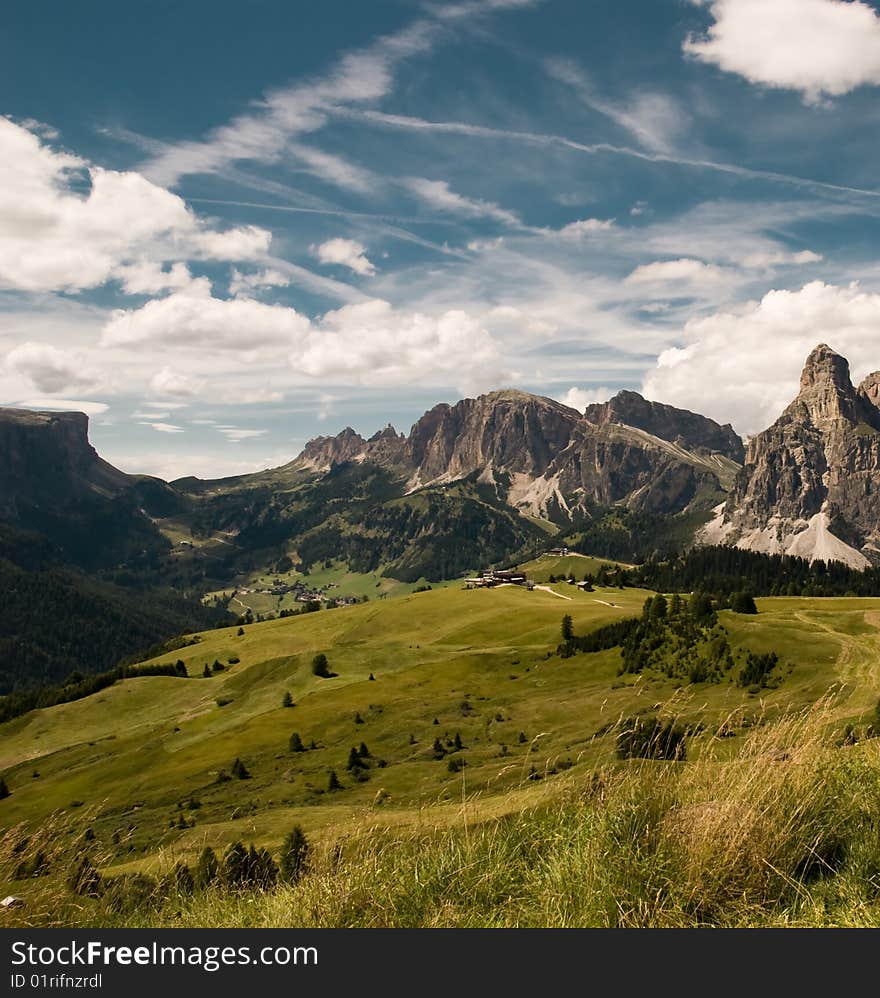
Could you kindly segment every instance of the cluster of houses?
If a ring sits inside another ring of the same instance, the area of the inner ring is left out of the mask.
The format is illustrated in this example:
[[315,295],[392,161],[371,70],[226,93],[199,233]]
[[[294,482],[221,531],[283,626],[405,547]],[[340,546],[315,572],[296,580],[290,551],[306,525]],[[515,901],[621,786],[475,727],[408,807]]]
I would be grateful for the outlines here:
[[262,595],[281,596],[293,594],[295,602],[301,603],[320,602],[332,602],[337,606],[353,605],[359,602],[358,598],[353,596],[342,596],[332,597],[328,595],[328,590],[337,586],[331,583],[324,587],[308,588],[301,580],[289,585],[276,580],[270,588],[256,589],[242,589],[237,592],[241,594],[257,593]]
[[502,585],[517,585],[531,590],[535,588],[535,583],[527,578],[524,573],[513,570],[488,570],[475,577],[465,579],[465,588],[490,588]]

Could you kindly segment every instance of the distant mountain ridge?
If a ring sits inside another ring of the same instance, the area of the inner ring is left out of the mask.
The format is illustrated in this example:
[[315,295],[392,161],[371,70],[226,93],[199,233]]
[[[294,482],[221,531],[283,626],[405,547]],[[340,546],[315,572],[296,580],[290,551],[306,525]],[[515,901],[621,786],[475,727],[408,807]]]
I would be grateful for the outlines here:
[[744,452],[743,443],[730,426],[721,426],[709,418],[646,400],[633,392],[623,392],[603,405],[590,406],[584,414],[555,400],[510,389],[434,407],[418,420],[406,438],[389,427],[367,440],[348,427],[335,437],[321,437],[309,442],[299,457],[286,467],[292,471],[324,472],[347,462],[372,462],[406,475],[406,492],[458,481],[476,473],[482,481],[499,488],[510,505],[530,515],[555,518],[560,511],[569,517],[593,504],[620,504],[670,515],[707,502],[706,495],[720,496],[733,479]]

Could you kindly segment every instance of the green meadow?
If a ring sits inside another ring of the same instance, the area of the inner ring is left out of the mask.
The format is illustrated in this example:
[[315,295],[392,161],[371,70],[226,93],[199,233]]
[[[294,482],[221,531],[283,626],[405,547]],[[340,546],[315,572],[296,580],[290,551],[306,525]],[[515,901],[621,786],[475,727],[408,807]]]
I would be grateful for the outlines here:
[[[615,759],[615,733],[624,718],[658,714],[692,726],[686,762],[664,767],[732,766],[758,730],[784,723],[820,702],[824,706],[812,736],[839,745],[848,726],[867,732],[880,689],[880,599],[760,598],[757,616],[721,611],[718,620],[736,653],[774,651],[780,656],[774,687],[745,689],[730,676],[720,683],[681,683],[656,670],[619,675],[620,650],[557,657],[562,614],[569,614],[577,635],[640,613],[649,591],[603,587],[587,594],[560,582],[531,592],[513,586],[469,591],[457,585],[289,618],[201,633],[193,644],[154,661],[184,661],[190,678],[154,677],[127,679],[86,699],[29,713],[0,728],[0,769],[12,794],[0,803],[2,825],[15,838],[55,825],[70,843],[85,834],[104,871],[161,873],[180,860],[192,865],[206,844],[220,853],[236,838],[276,852],[291,826],[299,823],[318,850],[360,840],[368,827],[373,838],[455,835],[488,822],[520,821],[535,809],[553,808],[594,786],[597,772],[628,767]],[[7,863],[3,893],[40,895],[53,878],[16,882]],[[578,557],[528,566],[531,577],[565,573]],[[314,676],[312,661],[325,653],[333,676]],[[363,765],[348,769],[352,749],[364,745]],[[246,779],[232,774],[236,759],[243,763]],[[305,750],[290,751],[294,732]],[[570,569],[580,577],[597,566]],[[342,787],[330,790],[331,770]]]

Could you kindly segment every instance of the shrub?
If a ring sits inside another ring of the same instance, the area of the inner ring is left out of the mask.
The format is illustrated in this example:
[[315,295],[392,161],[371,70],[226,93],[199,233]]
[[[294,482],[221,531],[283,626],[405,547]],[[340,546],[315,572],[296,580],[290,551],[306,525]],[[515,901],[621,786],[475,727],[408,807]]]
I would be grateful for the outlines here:
[[624,721],[617,737],[617,758],[626,759],[633,758],[660,759],[682,761],[686,758],[686,729],[675,724],[672,720],[662,721],[655,717],[636,717]]
[[196,868],[194,879],[195,886],[200,890],[204,890],[216,883],[220,875],[219,864],[216,855],[212,849],[206,846],[200,855]]

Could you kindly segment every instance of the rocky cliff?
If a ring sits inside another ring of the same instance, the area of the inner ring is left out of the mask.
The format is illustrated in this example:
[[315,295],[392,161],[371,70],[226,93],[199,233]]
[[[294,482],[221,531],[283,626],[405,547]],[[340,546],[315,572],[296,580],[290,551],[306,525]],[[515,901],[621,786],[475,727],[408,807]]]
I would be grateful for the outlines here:
[[870,375],[856,391],[851,381],[848,362],[824,343],[813,349],[802,372],[799,394],[770,428],[752,438],[747,449],[745,463],[722,510],[703,535],[703,540],[722,541],[752,550],[794,554],[816,560],[838,560],[862,569],[880,556],[880,375]]
[[647,401],[634,392],[623,392],[606,404],[590,407],[585,415],[554,400],[509,389],[434,407],[417,421],[406,439],[390,427],[366,441],[349,427],[335,437],[321,437],[311,441],[290,468],[301,471],[324,471],[344,463],[370,461],[394,470],[406,479],[406,491],[444,485],[473,475],[496,488],[510,506],[530,515],[568,518],[591,504],[608,505],[622,502],[632,508],[657,513],[675,513],[716,502],[731,485],[744,451],[741,439],[730,429],[696,414]]
[[81,412],[42,412],[3,408],[0,414],[0,516],[13,515],[21,504],[55,507],[63,506],[90,496],[112,496],[131,486],[136,480],[101,459],[88,441],[88,417]]

